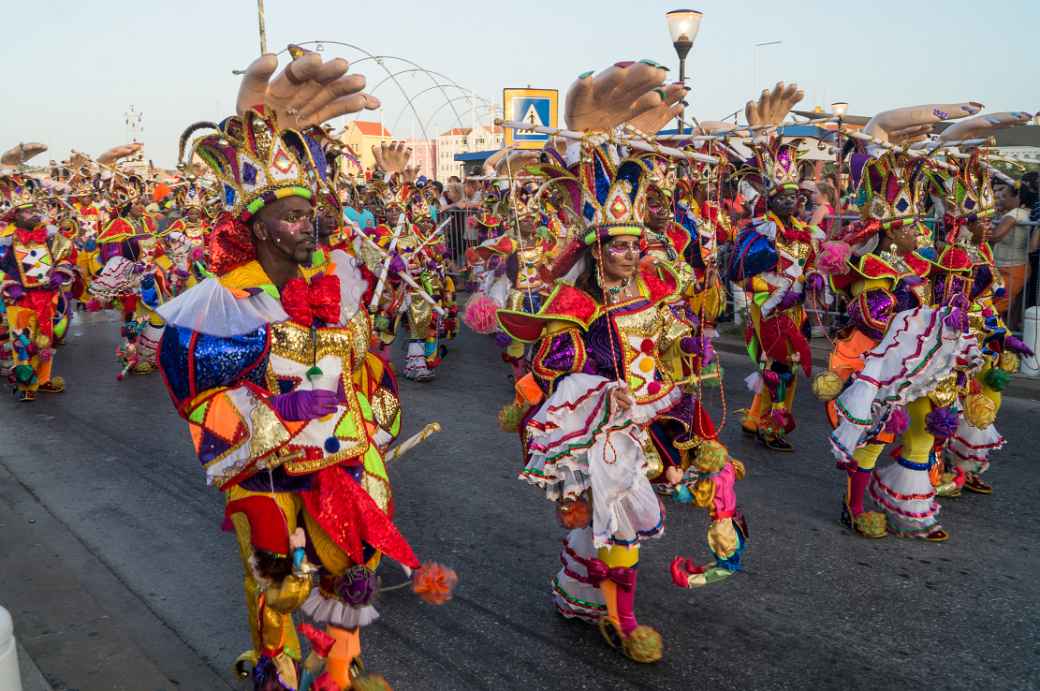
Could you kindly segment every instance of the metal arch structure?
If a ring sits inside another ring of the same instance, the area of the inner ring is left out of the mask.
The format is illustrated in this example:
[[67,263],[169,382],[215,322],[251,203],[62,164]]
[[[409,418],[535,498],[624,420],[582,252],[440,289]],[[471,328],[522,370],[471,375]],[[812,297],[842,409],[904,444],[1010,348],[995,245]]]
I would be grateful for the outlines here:
[[[486,107],[490,109],[495,109],[494,104],[488,100],[456,84],[447,84],[443,85],[435,85],[422,90],[412,95],[412,99],[416,99],[425,94],[441,86],[457,89],[468,95],[464,97],[458,97],[452,100],[460,100],[463,98],[471,98],[479,101]],[[395,119],[393,127],[395,128],[406,111],[402,109]],[[460,117],[456,117],[460,125],[464,127]],[[466,111],[461,114],[466,115],[470,111]]]
[[[442,111],[445,106],[451,106],[454,111],[454,102],[467,100],[471,100],[472,98],[467,92],[467,95],[459,96],[451,99],[437,108],[431,114],[427,124],[432,124],[433,118]],[[492,110],[494,113],[495,106],[485,100],[480,107]],[[465,111],[467,114],[476,110],[476,107],[471,107],[469,110]],[[461,122],[461,118],[459,118],[459,123],[461,128],[465,128],[465,125]]]
[[[407,71],[424,72],[434,84],[429,90],[436,88],[440,90],[445,99],[445,105],[450,105],[460,127],[464,126],[460,115],[446,89],[452,87],[472,93],[444,74],[425,68],[411,60],[391,55],[377,55],[357,45],[335,40],[312,40],[298,43],[293,45],[306,46],[313,46],[316,52],[323,52],[325,45],[334,45],[344,47],[362,53],[365,57],[356,61],[352,61],[352,65],[360,64],[370,60],[374,61],[388,74],[379,84],[392,80],[407,103],[420,127],[425,138],[430,139],[427,129],[414,104],[413,100],[397,77],[400,72],[394,72],[384,64],[384,60],[390,59],[399,61],[409,65],[415,69]],[[290,49],[286,48],[275,54],[281,55]],[[235,70],[235,74],[241,74],[244,70]],[[443,110],[443,104],[436,112]],[[438,78],[442,79],[445,83],[438,82]]]

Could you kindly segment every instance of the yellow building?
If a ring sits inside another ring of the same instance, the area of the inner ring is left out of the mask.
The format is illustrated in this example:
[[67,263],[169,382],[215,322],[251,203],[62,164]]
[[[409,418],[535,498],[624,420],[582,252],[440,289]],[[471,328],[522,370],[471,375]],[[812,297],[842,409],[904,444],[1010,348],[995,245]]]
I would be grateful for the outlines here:
[[382,142],[389,142],[393,140],[390,132],[379,122],[355,120],[348,123],[340,139],[345,144],[349,146],[358,156],[364,168],[369,171],[374,165],[374,158],[372,152],[372,147]]

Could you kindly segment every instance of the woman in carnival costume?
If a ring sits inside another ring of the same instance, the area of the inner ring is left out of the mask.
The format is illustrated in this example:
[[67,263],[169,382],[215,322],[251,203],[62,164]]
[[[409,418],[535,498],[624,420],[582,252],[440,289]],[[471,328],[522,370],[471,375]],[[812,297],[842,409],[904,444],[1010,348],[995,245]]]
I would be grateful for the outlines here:
[[[836,242],[824,243],[816,268],[830,277],[832,290],[846,297],[848,323],[843,327],[829,361],[829,370],[813,379],[814,392],[826,402],[830,425],[837,427],[840,413],[836,398],[864,367],[870,353],[896,324],[896,316],[905,311],[933,307],[932,281],[938,269],[930,232],[921,222],[927,182],[926,159],[879,149],[852,153],[851,178],[857,183],[862,219],[850,225]],[[852,460],[839,459],[839,468],[848,473],[841,522],[856,534],[870,538],[880,538],[889,534],[885,512],[866,510],[865,499],[878,459],[887,444],[906,432],[903,443],[913,451],[922,443],[906,427],[925,428],[923,401],[907,407],[898,407],[891,413],[885,426],[868,439],[862,439],[852,453]],[[923,106],[880,113],[863,130],[880,141],[909,144],[922,128],[940,120],[939,111],[959,117],[972,113],[971,103],[952,106]],[[929,541],[946,540],[946,533],[936,526],[928,534]],[[933,385],[938,385],[952,370],[935,369]]]
[[[1004,446],[1005,440],[993,425],[1000,408],[1002,391],[1019,366],[1019,356],[1032,356],[1032,350],[1009,332],[993,302],[1005,291],[988,242],[994,210],[991,169],[982,150],[976,149],[968,158],[950,158],[955,169],[935,169],[936,187],[945,208],[944,225],[948,245],[943,254],[944,263],[970,274],[969,328],[982,350],[984,362],[973,381],[959,390],[959,417],[954,431],[946,437],[945,456],[951,467],[936,483],[941,494],[957,495],[961,487],[977,494],[992,494],[992,487],[980,477],[989,468],[989,455]],[[940,136],[941,143],[988,138],[996,130],[1028,122],[1032,115],[1022,112],[1006,112],[976,116],[948,128]]]
[[[161,344],[159,361],[173,402],[187,422],[208,481],[225,492],[227,522],[238,538],[253,646],[236,664],[261,689],[352,688],[386,688],[386,684],[363,673],[359,629],[375,621],[376,570],[383,554],[413,571],[413,591],[438,604],[450,598],[455,574],[435,564],[422,566],[393,521],[393,496],[384,464],[384,453],[399,431],[400,413],[392,371],[369,348],[373,330],[361,296],[371,288],[351,254],[335,250],[321,267],[308,268],[316,246],[312,205],[329,178],[320,125],[332,117],[379,105],[363,92],[364,77],[347,74],[346,60],[322,61],[319,55],[294,49],[291,63],[273,80],[278,56],[264,54],[247,69],[239,92],[237,114],[219,123],[196,123],[182,135],[182,150],[189,136],[203,128],[216,131],[195,138],[191,150],[211,168],[224,193],[225,208],[212,230],[210,268],[215,275],[160,308],[167,325]],[[313,647],[304,665],[292,614],[299,609],[325,631],[303,627]]]
[[[796,370],[800,367],[808,377],[812,367],[808,336],[810,326],[804,303],[809,294],[823,292],[823,279],[813,269],[822,233],[800,221],[796,215],[800,171],[798,163],[799,141],[783,142],[777,134],[757,136],[752,145],[755,155],[755,172],[765,189],[765,206],[737,238],[730,266],[730,279],[742,283],[748,299],[749,324],[746,333],[748,352],[759,370],[748,381],[756,395],[742,422],[743,431],[758,438],[770,451],[791,452],[794,448],[786,438],[795,427],[793,404],[796,387]],[[780,83],[770,92],[764,92],[759,101],[747,103],[746,114],[749,125],[757,127],[777,126],[804,94],[796,86]]]
[[[976,339],[968,332],[971,283],[970,267],[956,248],[947,247],[938,257],[928,248],[927,231],[914,220],[921,211],[923,173],[945,169],[948,164],[932,161],[921,162],[888,154],[867,162],[862,173],[867,189],[864,223],[852,225],[849,239],[860,243],[858,275],[847,281],[855,297],[849,311],[867,348],[859,355],[855,333],[838,345],[831,370],[853,369],[833,406],[836,428],[830,439],[834,456],[849,473],[846,524],[865,537],[880,537],[886,532],[938,542],[949,539],[938,520],[939,507],[932,478],[937,466],[936,450],[955,429],[957,397],[984,361]],[[937,119],[975,114],[978,103],[907,108],[878,115],[865,131],[884,142],[911,142],[929,130]],[[873,469],[886,440],[902,433],[901,446],[895,453],[896,463]],[[884,515],[884,521],[862,510],[863,477],[869,477],[869,493]],[[881,241],[890,245],[873,253]],[[833,389],[819,381],[818,389]]]
[[[636,620],[635,610],[640,544],[663,533],[663,511],[647,476],[649,453],[659,453],[656,444],[674,439],[655,438],[651,430],[659,421],[685,422],[684,433],[690,435],[693,400],[682,391],[683,361],[694,350],[689,327],[675,319],[670,305],[679,289],[678,279],[667,267],[641,263],[646,215],[646,166],[636,158],[619,159],[621,152],[602,135],[590,134],[584,142],[569,147],[564,158],[574,172],[557,177],[573,198],[573,207],[584,210],[586,226],[580,237],[558,258],[553,274],[564,274],[537,314],[506,310],[499,311],[500,326],[515,339],[534,344],[531,371],[543,399],[529,410],[520,433],[527,461],[520,478],[542,489],[556,505],[561,523],[569,530],[561,556],[564,565],[553,581],[554,602],[561,615],[597,623],[606,641],[634,661],[647,663],[662,658],[660,633]],[[589,73],[580,77],[567,96],[567,128],[587,132],[609,132],[625,121],[645,131],[657,131],[687,91],[681,84],[663,86],[664,70],[646,61],[638,63],[619,63],[594,77]],[[683,480],[680,468],[666,470],[673,485]]]

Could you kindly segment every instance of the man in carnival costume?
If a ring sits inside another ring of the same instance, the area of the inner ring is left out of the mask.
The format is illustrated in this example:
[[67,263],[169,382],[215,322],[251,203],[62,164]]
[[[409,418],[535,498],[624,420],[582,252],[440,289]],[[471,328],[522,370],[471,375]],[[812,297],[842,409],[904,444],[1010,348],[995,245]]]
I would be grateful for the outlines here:
[[[743,284],[748,301],[749,323],[746,333],[749,354],[759,370],[750,381],[755,397],[742,422],[744,432],[757,437],[770,450],[784,452],[794,451],[786,436],[794,429],[793,402],[796,386],[796,372],[799,367],[809,376],[812,364],[808,336],[810,326],[804,304],[809,294],[823,291],[823,278],[814,273],[814,260],[822,233],[800,221],[795,214],[798,201],[799,167],[799,141],[783,142],[777,134],[758,134],[752,144],[756,159],[755,170],[765,188],[761,212],[737,238],[730,266],[730,278]],[[780,82],[772,92],[764,92],[758,101],[747,103],[746,115],[749,125],[758,128],[777,126],[804,94],[794,84],[786,86]]]
[[[167,325],[160,347],[160,364],[174,404],[186,420],[208,480],[226,494],[226,518],[238,538],[253,647],[239,658],[239,671],[251,674],[256,689],[353,688],[376,681],[363,672],[359,628],[375,621],[376,570],[383,554],[414,572],[412,589],[429,602],[449,600],[455,574],[435,564],[422,566],[393,522],[393,499],[383,455],[400,428],[400,411],[392,372],[369,348],[372,326],[361,297],[370,287],[351,254],[334,250],[321,266],[309,268],[317,243],[313,221],[315,198],[331,189],[320,124],[336,116],[378,106],[376,99],[363,93],[364,77],[348,74],[346,60],[322,61],[319,55],[292,48],[293,61],[272,80],[278,61],[274,54],[263,55],[247,69],[238,95],[238,114],[218,123],[197,123],[182,135],[182,151],[190,135],[204,129],[217,130],[195,138],[190,150],[212,170],[223,192],[224,206],[210,237],[212,276],[159,310]],[[303,664],[292,613],[299,609],[325,631],[303,626],[313,652]],[[387,688],[384,682],[363,688]]]
[[42,186],[37,180],[20,174],[11,174],[0,178],[0,189],[8,206],[0,220],[4,227],[0,231],[0,245],[6,246],[0,265],[0,295],[4,301],[8,336],[11,379],[16,387],[21,401],[28,402],[35,400],[36,392],[61,393],[66,386],[61,377],[52,376],[55,320],[58,305],[63,293],[76,280],[75,247],[53,225],[49,225],[38,211]]

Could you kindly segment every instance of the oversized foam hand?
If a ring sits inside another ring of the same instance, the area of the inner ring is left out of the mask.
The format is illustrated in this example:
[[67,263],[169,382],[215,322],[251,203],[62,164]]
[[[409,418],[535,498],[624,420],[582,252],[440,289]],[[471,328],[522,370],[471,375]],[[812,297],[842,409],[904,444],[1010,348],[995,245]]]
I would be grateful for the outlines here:
[[940,142],[951,142],[988,137],[998,130],[1017,125],[1025,124],[1031,120],[1033,116],[1029,113],[1023,112],[1001,112],[976,116],[952,125],[941,133],[939,138]]
[[654,133],[681,109],[680,101],[688,90],[680,84],[664,85],[667,69],[649,61],[619,62],[594,76],[592,71],[581,75],[567,92],[565,100],[565,121],[569,129],[579,131],[609,131],[626,122],[645,132]]
[[749,125],[755,127],[766,127],[779,125],[795,105],[804,98],[804,92],[794,83],[787,85],[782,82],[777,82],[772,91],[763,90],[757,101],[748,101],[745,106],[745,116]]
[[403,142],[383,142],[372,146],[372,151],[377,167],[388,173],[405,173],[412,154],[411,149]]
[[881,141],[904,146],[925,139],[931,132],[934,124],[951,119],[956,119],[977,114],[984,106],[979,102],[963,102],[950,104],[929,104],[900,108],[882,112],[872,117],[864,128],[863,132]]
[[114,147],[106,151],[98,156],[97,162],[104,165],[111,165],[119,160],[137,153],[144,145],[140,143],[131,143],[131,144]]
[[34,157],[46,151],[48,147],[42,143],[34,142],[24,142],[6,151],[0,157],[0,164],[11,166],[15,166],[24,164]]
[[318,53],[304,51],[294,46],[289,46],[293,59],[278,75],[272,78],[278,66],[278,57],[273,54],[265,54],[256,59],[246,70],[239,90],[236,109],[239,115],[263,105],[267,113],[274,114],[282,127],[301,129],[320,124],[337,116],[380,107],[379,99],[361,92],[367,83],[363,75],[348,74],[349,62],[339,57],[325,63]]

